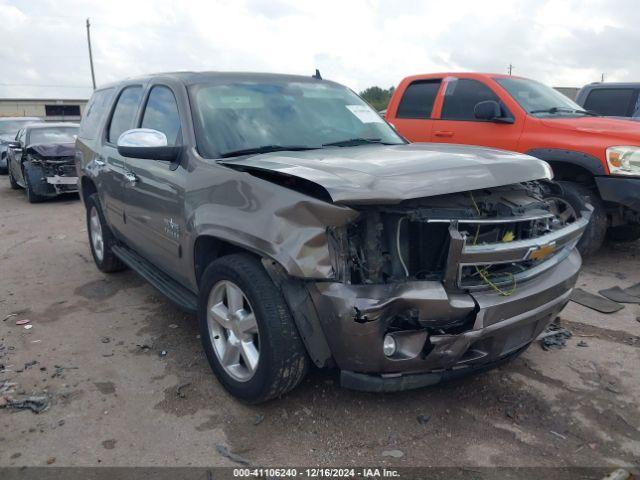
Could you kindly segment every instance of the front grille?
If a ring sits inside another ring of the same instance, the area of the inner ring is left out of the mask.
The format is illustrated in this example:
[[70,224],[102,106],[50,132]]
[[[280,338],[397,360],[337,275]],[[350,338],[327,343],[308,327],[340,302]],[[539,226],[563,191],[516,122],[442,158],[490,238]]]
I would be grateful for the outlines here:
[[454,220],[449,221],[450,242],[445,277],[446,287],[469,290],[486,289],[495,286],[502,286],[525,280],[539,274],[555,265],[568,256],[576,244],[588,223],[592,211],[583,211],[580,217],[570,224],[561,226],[547,213],[517,218],[474,219]]

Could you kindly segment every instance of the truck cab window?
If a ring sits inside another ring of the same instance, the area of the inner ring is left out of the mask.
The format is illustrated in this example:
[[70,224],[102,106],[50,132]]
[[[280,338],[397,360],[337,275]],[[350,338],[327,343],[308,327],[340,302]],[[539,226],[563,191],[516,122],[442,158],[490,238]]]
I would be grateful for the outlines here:
[[474,112],[475,105],[480,102],[490,100],[500,103],[500,100],[494,92],[486,85],[476,80],[470,79],[452,79],[447,83],[441,115],[441,119],[456,120],[477,121]]
[[634,89],[606,89],[595,89],[590,92],[585,102],[585,109],[607,116],[631,116],[633,112],[633,108],[637,94]]
[[430,118],[434,103],[441,83],[440,79],[435,80],[417,81],[411,83],[406,89],[398,107],[397,118],[429,119]]

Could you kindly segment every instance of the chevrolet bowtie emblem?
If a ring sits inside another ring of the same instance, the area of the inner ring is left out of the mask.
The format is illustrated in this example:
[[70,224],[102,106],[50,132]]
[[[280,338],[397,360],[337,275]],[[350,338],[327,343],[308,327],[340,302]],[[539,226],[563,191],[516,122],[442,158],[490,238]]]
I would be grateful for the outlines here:
[[534,248],[530,252],[528,258],[529,260],[533,260],[537,261],[542,260],[554,253],[556,249],[556,245],[552,243]]

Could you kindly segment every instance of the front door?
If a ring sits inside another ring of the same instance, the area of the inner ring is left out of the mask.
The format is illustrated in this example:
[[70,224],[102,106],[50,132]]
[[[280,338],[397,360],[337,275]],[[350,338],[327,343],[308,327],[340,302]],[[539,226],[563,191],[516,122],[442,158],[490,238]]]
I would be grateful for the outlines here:
[[[436,142],[476,145],[515,151],[523,128],[523,119],[514,117],[489,86],[475,79],[448,77],[444,89],[441,110],[437,119],[433,121],[431,141]],[[496,101],[502,108],[504,117],[513,119],[513,123],[501,123],[476,119],[474,112],[475,104],[487,100]]]
[[[174,277],[188,283],[181,267],[183,252],[183,244],[185,226],[183,209],[186,172],[178,163],[159,160],[132,158],[126,158],[126,169],[132,180],[127,184],[125,212],[127,221],[126,232],[135,249],[149,261]],[[182,135],[181,124],[176,99],[171,89],[163,85],[155,85],[150,90],[143,114],[140,127],[156,130],[165,134],[169,146],[182,145]]]
[[117,140],[122,133],[132,128],[135,124],[143,93],[143,87],[138,85],[127,87],[120,93],[107,128],[107,133],[101,155],[97,155],[93,160],[99,168],[99,178],[101,189],[101,200],[104,214],[107,218],[109,225],[120,237],[124,236],[127,244],[129,240],[126,236],[125,229],[124,204],[127,184],[125,158],[118,153],[117,146]]

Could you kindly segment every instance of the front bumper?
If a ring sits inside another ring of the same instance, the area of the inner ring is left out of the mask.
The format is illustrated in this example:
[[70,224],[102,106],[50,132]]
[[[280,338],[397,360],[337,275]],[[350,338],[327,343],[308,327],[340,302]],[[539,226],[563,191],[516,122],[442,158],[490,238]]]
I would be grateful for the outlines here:
[[640,178],[630,178],[618,176],[601,176],[595,178],[596,184],[601,197],[605,201],[622,205],[637,213],[640,213]]
[[[443,379],[456,375],[490,366],[522,349],[537,337],[565,306],[576,281],[581,264],[580,254],[574,248],[564,259],[541,274],[519,285],[514,294],[504,297],[492,291],[453,293],[437,282],[412,282],[382,285],[348,285],[337,283],[316,283],[309,286],[310,292],[322,320],[322,327],[337,366],[342,370],[345,386],[376,385],[373,390],[405,389],[436,383]],[[395,316],[413,310],[424,328],[393,333],[398,345],[398,354],[387,358],[382,351],[382,340]],[[459,325],[453,328],[440,327],[446,323]],[[415,374],[432,374],[418,378]],[[363,373],[369,381],[363,381]]]

